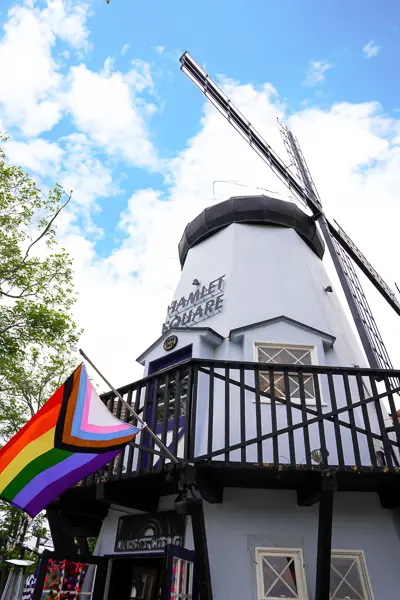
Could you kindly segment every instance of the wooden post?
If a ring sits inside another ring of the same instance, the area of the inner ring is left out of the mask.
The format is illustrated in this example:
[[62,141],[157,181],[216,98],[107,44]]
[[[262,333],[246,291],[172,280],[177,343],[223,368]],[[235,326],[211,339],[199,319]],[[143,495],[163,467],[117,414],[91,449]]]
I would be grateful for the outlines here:
[[321,492],[319,510],[317,556],[316,583],[315,600],[330,600],[330,582],[331,560],[332,527],[334,490],[336,489],[336,478],[333,476],[322,475],[321,482]]
[[199,600],[213,600],[207,541],[203,507],[203,501],[199,500],[190,506],[190,513],[192,524],[195,553],[195,572],[197,572],[197,588]]
[[66,521],[65,516],[61,513],[56,506],[50,505],[46,508],[46,512],[55,551],[66,555],[73,556],[77,555],[77,551],[72,533],[71,528]]

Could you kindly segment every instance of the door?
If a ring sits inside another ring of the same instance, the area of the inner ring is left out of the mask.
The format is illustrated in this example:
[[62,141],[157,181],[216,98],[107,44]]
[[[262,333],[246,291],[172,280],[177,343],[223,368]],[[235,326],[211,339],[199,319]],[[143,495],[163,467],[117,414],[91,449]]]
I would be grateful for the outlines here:
[[110,559],[111,574],[108,587],[107,600],[159,600],[162,582],[163,568],[163,556],[154,556],[152,557],[116,558]]
[[163,600],[194,600],[194,557],[195,553],[179,546],[169,545],[166,551],[166,583],[164,596]]
[[133,574],[130,588],[130,594],[128,600],[156,600],[157,586],[159,579],[159,569],[155,568],[135,566],[133,570]]
[[[177,382],[176,382],[173,374],[168,375],[168,406],[165,408],[165,388],[167,377],[161,376],[157,389],[157,397],[155,393],[155,385],[151,385],[148,411],[146,420],[149,426],[154,426],[155,433],[163,441],[170,451],[174,451],[172,440],[174,430],[175,418],[175,412],[178,416],[178,423],[177,438],[178,450],[182,446],[186,422],[186,410],[187,392],[188,370],[184,369],[179,371],[180,396],[179,401],[179,407],[175,407],[176,397],[175,391]],[[192,357],[192,344],[151,362],[149,366],[148,376],[168,368],[176,365]],[[142,467],[148,469],[153,463],[153,467],[160,465],[160,458],[155,456],[152,464],[150,453],[144,452],[142,462]],[[155,446],[149,434],[145,434],[143,445],[152,448]],[[154,419],[154,406],[158,408]],[[164,418],[166,414],[166,425]]]
[[67,557],[55,552],[44,551],[41,558],[34,594],[32,600],[102,600],[103,598],[108,559],[102,557],[77,555],[73,557]]

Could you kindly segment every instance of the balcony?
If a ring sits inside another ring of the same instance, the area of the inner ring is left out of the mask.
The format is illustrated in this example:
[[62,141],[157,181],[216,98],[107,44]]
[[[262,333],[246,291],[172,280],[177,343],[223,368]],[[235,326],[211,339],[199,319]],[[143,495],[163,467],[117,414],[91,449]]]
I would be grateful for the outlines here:
[[[400,371],[318,366],[299,366],[244,362],[192,359],[121,388],[119,392],[176,456],[184,463],[192,465],[205,481],[217,487],[261,487],[286,489],[307,490],[317,487],[322,474],[334,475],[338,490],[377,491],[391,504],[392,492],[400,487],[400,426],[395,406],[400,388]],[[92,496],[94,488],[121,490],[145,489],[150,494],[173,493],[176,489],[171,461],[162,456],[147,433],[142,433],[111,464],[79,484]],[[116,416],[124,420],[130,420],[128,412],[119,399],[109,392],[101,398]]]

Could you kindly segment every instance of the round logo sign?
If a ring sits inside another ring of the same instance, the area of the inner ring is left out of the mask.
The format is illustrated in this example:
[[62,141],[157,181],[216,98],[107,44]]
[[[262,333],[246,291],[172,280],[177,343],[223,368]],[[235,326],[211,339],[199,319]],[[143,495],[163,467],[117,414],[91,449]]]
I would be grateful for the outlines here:
[[169,351],[176,347],[177,343],[178,343],[178,339],[176,335],[173,335],[166,338],[163,345],[165,351]]

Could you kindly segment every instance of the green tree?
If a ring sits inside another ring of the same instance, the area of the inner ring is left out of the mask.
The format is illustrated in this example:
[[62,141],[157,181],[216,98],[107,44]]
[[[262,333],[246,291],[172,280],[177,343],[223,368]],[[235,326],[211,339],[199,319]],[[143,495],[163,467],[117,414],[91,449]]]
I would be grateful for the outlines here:
[[[56,237],[56,219],[71,199],[58,184],[45,195],[32,178],[18,166],[9,164],[4,150],[6,139],[0,136],[0,442],[4,443],[22,427],[38,410],[72,371],[76,364],[74,356],[80,333],[72,317],[72,307],[75,300],[71,259],[63,248],[58,245]],[[5,532],[11,537],[28,535],[30,531],[24,530],[25,514],[10,508],[12,514],[7,510],[0,513],[0,535]],[[33,522],[30,527],[36,527],[37,523]]]

